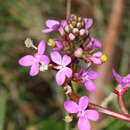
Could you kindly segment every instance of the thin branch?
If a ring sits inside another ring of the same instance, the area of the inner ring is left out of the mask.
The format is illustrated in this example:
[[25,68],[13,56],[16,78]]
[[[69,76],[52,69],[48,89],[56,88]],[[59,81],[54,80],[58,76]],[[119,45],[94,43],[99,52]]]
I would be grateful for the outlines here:
[[70,15],[71,11],[71,0],[67,0],[66,5],[66,18],[67,20]]
[[118,95],[118,103],[120,107],[120,108],[124,114],[128,114],[128,110],[126,108],[123,100],[123,96],[122,95]]
[[[98,105],[91,103],[90,102],[88,106],[90,107],[88,108],[94,109],[98,111],[108,115],[115,118],[129,122],[130,122],[130,115],[120,113],[116,112],[113,111],[104,107],[102,107]],[[79,98],[75,93],[72,92],[67,95],[73,100],[77,102],[78,102]]]

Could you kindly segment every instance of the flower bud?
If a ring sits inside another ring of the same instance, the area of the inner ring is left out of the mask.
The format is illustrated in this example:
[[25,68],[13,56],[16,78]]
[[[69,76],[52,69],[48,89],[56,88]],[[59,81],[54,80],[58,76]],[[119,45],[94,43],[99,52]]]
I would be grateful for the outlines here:
[[70,31],[70,30],[69,26],[65,26],[65,28],[64,28],[67,33],[71,32]]
[[74,36],[71,32],[69,35],[69,39],[72,40],[76,39],[75,38],[75,34]]
[[64,122],[65,121],[66,123],[70,123],[72,121],[72,117],[69,115],[65,116]]
[[79,31],[80,35],[81,36],[85,35],[86,31],[85,29],[80,29],[80,33]]
[[71,31],[75,34],[78,34],[79,32],[78,28],[75,28]]
[[26,38],[25,42],[24,42],[27,48],[29,48],[33,46],[33,40],[32,42],[31,38]]

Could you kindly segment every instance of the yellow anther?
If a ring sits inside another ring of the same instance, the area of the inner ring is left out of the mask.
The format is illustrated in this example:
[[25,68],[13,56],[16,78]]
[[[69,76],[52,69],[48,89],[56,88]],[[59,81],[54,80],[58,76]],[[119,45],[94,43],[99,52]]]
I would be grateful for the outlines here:
[[55,47],[56,45],[56,44],[55,40],[51,39],[48,40],[48,45],[51,47]]
[[108,58],[106,54],[104,54],[100,57],[102,58],[100,59],[102,62],[106,62],[107,58]]

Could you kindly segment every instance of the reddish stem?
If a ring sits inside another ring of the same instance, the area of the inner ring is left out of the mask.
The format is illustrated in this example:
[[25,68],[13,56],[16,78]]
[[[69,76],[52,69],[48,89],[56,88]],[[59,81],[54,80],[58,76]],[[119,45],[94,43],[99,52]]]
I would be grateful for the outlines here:
[[123,95],[118,95],[118,103],[120,107],[120,108],[124,114],[128,114],[128,112],[125,106],[123,99]]
[[[89,103],[88,107],[92,109],[94,109],[98,111],[108,115],[112,117],[114,117],[118,119],[130,122],[130,115],[120,113],[116,112],[113,111],[104,107],[102,107],[98,105],[91,103]],[[73,100],[77,102],[78,102],[79,98],[76,94],[72,92],[73,93],[69,93],[68,96]]]

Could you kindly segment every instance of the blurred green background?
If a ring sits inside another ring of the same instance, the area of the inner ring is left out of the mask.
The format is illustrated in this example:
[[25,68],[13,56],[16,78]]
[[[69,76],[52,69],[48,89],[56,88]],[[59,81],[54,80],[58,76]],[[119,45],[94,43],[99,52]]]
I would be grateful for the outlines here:
[[[61,88],[57,87],[55,83],[54,77],[54,73],[52,71],[41,73],[35,77],[30,77],[28,73],[28,68],[20,67],[18,64],[18,59],[26,54],[33,53],[32,49],[27,49],[24,45],[24,41],[27,37],[31,37],[37,46],[39,40],[43,39],[46,40],[49,38],[53,38],[57,34],[53,33],[46,35],[40,32],[44,27],[45,29],[44,23],[46,19],[56,19],[58,20],[65,19],[66,13],[66,0],[0,0],[0,97],[0,130],[65,130],[64,115],[63,102],[65,98]],[[94,26],[92,30],[92,35],[103,42],[107,36],[107,30],[111,22],[110,16],[113,8],[114,1],[121,1],[119,0],[72,0],[72,5],[71,9],[72,13],[85,17],[92,17],[94,20]],[[114,51],[116,55],[112,64],[116,67],[118,71],[121,75],[125,75],[130,72],[130,0],[124,0],[124,6],[123,11],[123,16],[119,19],[121,24],[120,29],[116,32],[120,32],[113,38],[116,38],[116,46],[114,46]],[[116,119],[103,116],[100,122],[99,130],[130,130],[130,124]],[[110,103],[109,107],[119,112],[116,99],[115,98],[112,103]],[[105,91],[105,95],[108,95],[113,89],[114,84],[112,79],[111,86],[113,87],[103,88]],[[128,92],[125,97],[128,108],[130,108],[130,104],[129,100],[130,92]],[[72,126],[72,130],[77,130],[73,125]]]

